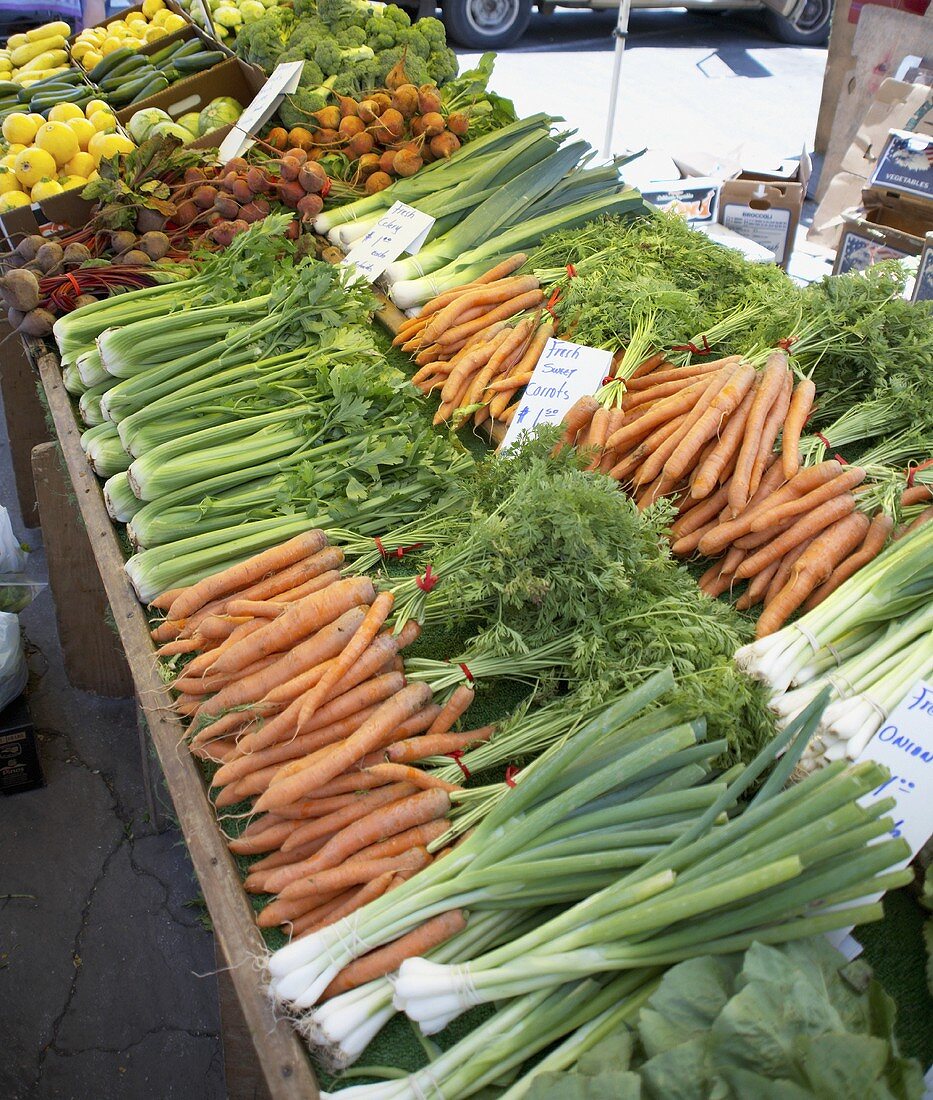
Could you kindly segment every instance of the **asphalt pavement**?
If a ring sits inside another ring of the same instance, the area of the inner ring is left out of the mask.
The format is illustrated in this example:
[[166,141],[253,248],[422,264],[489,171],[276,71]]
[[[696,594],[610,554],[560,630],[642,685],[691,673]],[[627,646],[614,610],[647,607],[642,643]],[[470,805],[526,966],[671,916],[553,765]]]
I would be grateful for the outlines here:
[[[798,155],[804,146],[812,146],[826,57],[826,49],[789,46],[770,38],[757,14],[704,13],[675,10],[633,11],[622,64],[616,123],[611,142],[611,152],[642,149],[681,156],[701,151],[762,165]],[[496,91],[512,99],[521,115],[542,110],[560,116],[596,147],[602,150],[612,86],[615,12],[558,11],[549,17],[535,13],[527,34],[512,48],[501,53],[491,82]],[[643,170],[661,162],[658,156],[631,169],[636,183]],[[463,52],[462,66],[478,58],[477,54]]]

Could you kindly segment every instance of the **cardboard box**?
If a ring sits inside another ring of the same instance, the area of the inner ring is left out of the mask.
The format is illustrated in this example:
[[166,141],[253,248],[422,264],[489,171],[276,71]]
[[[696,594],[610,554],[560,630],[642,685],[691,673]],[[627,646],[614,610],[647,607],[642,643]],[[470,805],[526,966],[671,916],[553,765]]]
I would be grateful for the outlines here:
[[886,144],[870,176],[869,183],[872,188],[911,197],[915,199],[933,202],[933,134],[929,135],[907,131],[893,130],[889,134]]
[[82,228],[89,220],[94,203],[80,198],[81,188],[76,188],[38,203],[16,208],[0,215],[0,229],[10,248],[15,247],[23,237],[34,234],[47,236],[56,235],[66,230]]
[[9,795],[41,787],[45,785],[35,732],[24,695],[20,697],[0,712],[0,794]]
[[[104,27],[114,22],[125,19],[126,16],[134,12],[142,12],[142,4],[132,6],[121,9],[93,26],[98,27]],[[176,41],[181,35],[185,28],[180,29],[157,40],[157,43],[148,44],[156,49]],[[191,24],[190,17],[175,0],[164,0],[165,6],[174,13],[183,17],[187,23]],[[66,40],[69,46],[77,40],[80,32],[75,32]],[[147,52],[145,49],[138,52]]]
[[838,247],[843,229],[843,212],[860,204],[862,191],[867,185],[892,130],[933,136],[933,96],[927,87],[887,79],[882,82],[853,142],[843,157],[839,171],[830,183],[818,207],[807,239],[831,248]]
[[[188,112],[199,111],[216,97],[225,96],[234,97],[245,109],[267,81],[262,70],[232,57],[207,70],[177,83],[163,91],[117,112],[117,120],[125,126],[136,111],[145,108],[160,108],[176,119]],[[194,148],[216,148],[233,127],[227,125],[201,137],[189,145]]]
[[798,182],[779,182],[740,178],[724,182],[720,192],[718,222],[735,232],[754,241],[773,253],[777,264],[785,269],[791,254],[805,194],[805,186]]
[[920,212],[915,204],[885,193],[868,190],[864,193],[863,205],[842,213],[842,232],[833,272],[837,274],[863,270],[881,261],[919,256],[924,246],[924,236],[933,226],[931,215]]
[[918,302],[933,302],[933,231],[926,235],[924,248],[922,252],[911,301]]

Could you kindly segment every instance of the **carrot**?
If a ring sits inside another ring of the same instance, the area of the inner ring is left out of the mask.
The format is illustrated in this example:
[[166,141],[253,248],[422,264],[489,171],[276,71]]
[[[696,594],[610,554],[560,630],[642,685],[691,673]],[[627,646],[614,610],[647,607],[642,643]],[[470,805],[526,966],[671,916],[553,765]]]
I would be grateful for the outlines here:
[[285,608],[283,602],[257,601],[242,599],[233,599],[228,602],[225,610],[226,614],[232,616],[247,616],[271,619],[277,617]]
[[305,845],[302,849],[296,849],[284,854],[280,851],[276,851],[263,856],[251,863],[248,874],[244,882],[244,886],[247,892],[264,892],[265,876],[269,871],[308,859],[325,845],[331,837],[325,836]]
[[249,676],[240,676],[205,704],[202,714],[219,714],[225,710],[246,703],[265,699],[273,689],[291,680],[305,670],[316,667],[340,653],[365,618],[365,608],[357,606],[351,608],[338,618],[283,655],[275,657],[274,662],[259,673]]
[[[732,375],[741,368],[735,367],[705,376],[706,385],[695,401],[676,432],[669,437],[648,457],[640,474],[640,484],[653,480],[663,471],[670,480],[679,481],[695,462],[697,454],[717,429],[720,417],[710,421],[709,429],[703,429],[707,437],[702,439],[692,431],[728,384]],[[682,457],[677,461],[671,461],[679,452]],[[685,449],[680,446],[686,440]]]
[[468,406],[479,403],[482,399],[488,384],[503,370],[507,370],[520,358],[530,339],[537,322],[537,315],[524,319],[511,329],[502,330],[505,334],[501,342],[493,351],[485,365],[475,376],[464,400],[464,404]]
[[[628,380],[626,380],[626,387],[631,379],[639,379],[665,365],[665,358],[664,353],[654,353],[639,364],[632,372]],[[613,358],[612,371],[613,373],[622,357],[623,352],[618,352]]]
[[512,375],[531,373],[539,360],[549,340],[553,337],[555,329],[553,321],[548,321],[536,329],[523,354],[516,362],[512,364],[511,371]]
[[170,606],[167,617],[174,620],[189,616],[210,600],[238,590],[270,573],[279,571],[322,549],[328,540],[321,530],[312,529],[285,542],[215,574],[187,588]]
[[[238,746],[245,754],[267,747],[282,740],[324,729],[329,725],[374,704],[385,706],[404,686],[404,676],[399,673],[390,673],[371,678],[326,703],[308,720],[307,725],[299,724],[299,716],[305,697],[300,695],[280,714],[257,729],[241,737]],[[329,743],[321,733],[321,747]]]
[[[192,677],[205,675],[219,655],[231,648],[242,640],[259,631],[266,625],[264,620],[257,620],[253,619],[238,626],[220,646],[200,654],[185,666],[184,674]],[[215,672],[215,676],[220,674]]]
[[[732,545],[744,550],[751,551],[764,546],[770,542],[778,535],[790,529],[795,521],[794,519],[788,519],[774,525],[760,532],[753,532],[736,539]],[[783,471],[779,462],[778,467],[783,477]]]
[[491,340],[475,342],[468,354],[464,355],[448,374],[441,389],[441,402],[452,402],[459,392],[465,380],[470,379],[485,367],[493,354],[500,349],[511,333],[508,328],[503,328],[494,335]]
[[735,605],[738,610],[745,610],[751,608],[763,600],[769,585],[780,567],[782,559],[778,559],[765,567],[762,571],[751,578],[749,584],[744,593],[740,596]]
[[727,502],[727,486],[723,485],[716,492],[699,502],[693,502],[690,497],[686,498],[694,505],[683,512],[671,527],[671,534],[675,539],[692,533],[708,523],[715,518]]
[[166,611],[177,598],[184,593],[186,589],[182,587],[181,587],[166,590],[155,597],[148,605],[162,611]]
[[491,725],[462,733],[456,734],[445,733],[412,738],[393,743],[387,749],[385,754],[387,762],[398,763],[410,763],[438,755],[446,755],[456,751],[462,751],[473,745],[488,741],[495,728]]
[[427,737],[447,732],[472,703],[475,697],[475,690],[468,685],[462,684],[456,687],[438,715],[427,731]]
[[756,637],[764,637],[780,628],[795,609],[821,584],[830,576],[835,567],[863,542],[870,526],[868,518],[862,512],[852,512],[824,528],[800,556],[793,568],[791,578],[765,609],[756,625]]
[[772,455],[775,441],[782,428],[789,405],[793,388],[793,377],[789,369],[785,374],[781,391],[765,418],[757,453],[753,462],[749,486],[749,497],[753,496],[759,486],[765,467],[765,463]]
[[432,860],[424,848],[410,850],[402,855],[385,859],[347,863],[326,869],[293,881],[279,895],[278,899],[265,908],[261,915],[266,921],[264,927],[274,926],[295,915],[295,902],[312,897],[336,893],[372,880],[388,872],[394,874],[397,870],[420,869]]
[[649,377],[643,377],[636,372],[625,382],[627,393],[643,392],[671,382],[679,382],[688,378],[696,380],[702,375],[719,371],[725,367],[738,364],[742,356],[734,355],[706,363],[697,363],[682,367],[673,367],[669,369],[650,372]]
[[689,414],[695,402],[708,386],[708,379],[702,378],[676,394],[652,404],[644,414],[634,418],[629,418],[627,422],[607,439],[607,446],[617,449],[627,448],[644,440],[654,429],[681,414]]
[[482,316],[449,329],[437,339],[441,347],[452,347],[460,340],[465,339],[481,331],[490,324],[509,319],[517,314],[540,305],[544,298],[544,292],[539,289],[532,289],[505,300]]
[[284,841],[295,830],[294,821],[281,821],[258,834],[250,837],[242,835],[229,841],[228,847],[232,853],[239,855],[253,855],[278,849]]
[[406,959],[422,956],[466,928],[466,918],[462,910],[454,910],[431,918],[419,927],[396,940],[357,959],[342,970],[331,982],[323,992],[321,999],[326,1000],[396,971]]
[[757,456],[766,419],[770,410],[782,391],[787,371],[787,358],[785,352],[773,352],[758,382],[756,395],[748,415],[745,431],[732,481],[729,500],[733,517],[737,516],[746,506],[751,495],[750,484],[754,463]]
[[738,578],[753,576],[772,561],[778,559],[806,538],[816,535],[854,511],[856,500],[850,492],[839,496],[819,510],[803,517],[757,552],[744,560],[736,572]]
[[763,531],[783,521],[814,510],[844,492],[848,492],[862,483],[866,476],[866,471],[860,467],[850,467],[837,476],[825,482],[810,492],[765,510],[759,509],[750,522],[751,532]]
[[352,607],[372,603],[376,594],[370,579],[361,577],[348,578],[293,603],[276,619],[263,624],[257,631],[217,656],[211,668],[216,673],[224,672],[233,673],[270,652],[281,652],[293,644],[334,621]]
[[197,651],[204,647],[206,640],[196,636],[195,638],[178,639],[165,643],[156,650],[157,655],[161,657],[165,657],[188,653]]
[[790,479],[798,472],[800,464],[799,443],[803,428],[810,414],[816,394],[815,384],[809,379],[803,379],[798,384],[793,394],[783,425],[782,450],[782,464],[785,478]]
[[[307,913],[293,923],[293,939],[299,939],[350,915],[385,893],[395,877],[395,871],[388,871],[344,896],[338,905],[332,903],[328,912],[322,914],[320,907],[312,913]],[[315,917],[313,921],[308,918]]]
[[299,773],[277,784],[263,795],[256,804],[260,810],[286,805],[348,770],[353,764],[378,747],[384,737],[401,723],[430,703],[431,689],[423,684],[409,684],[381,705],[376,712],[353,734],[338,745],[325,747],[314,754],[308,766]]
[[326,701],[340,680],[363,655],[375,638],[394,606],[394,595],[390,592],[383,592],[376,597],[355,634],[351,637],[346,646],[314,687],[305,695],[298,719],[299,728],[308,722],[317,709]]
[[922,511],[919,515],[915,517],[911,523],[907,526],[905,530],[900,531],[896,537],[901,537],[902,535],[914,530],[933,519],[933,505]]
[[723,475],[730,464],[736,460],[743,437],[749,413],[754,400],[754,391],[749,388],[736,410],[729,416],[716,444],[710,453],[699,463],[691,487],[691,496],[695,499],[705,498],[711,493],[717,484],[724,481]]
[[457,297],[440,310],[426,327],[423,334],[426,341],[438,340],[458,326],[463,315],[468,311],[481,305],[492,308],[521,294],[539,289],[538,280],[532,275],[495,280]]
[[730,590],[734,582],[734,574],[725,572],[722,568],[722,562],[716,562],[699,578],[698,585],[707,596],[715,598]]
[[777,568],[773,573],[764,597],[764,606],[767,607],[777,594],[783,588],[790,578],[793,567],[800,556],[814,539],[810,538],[805,540],[781,558],[777,564]]
[[524,253],[517,253],[497,264],[475,280],[476,284],[488,284],[503,279],[519,269],[527,262],[528,256]]
[[685,377],[633,392],[628,392],[622,397],[621,406],[624,411],[629,411],[639,407],[676,394],[685,388],[696,383],[699,376],[689,372]]
[[608,474],[616,480],[623,481],[629,479],[638,469],[647,457],[678,432],[689,412],[674,417],[664,422],[642,441],[627,451],[624,458],[620,459],[610,470]]
[[450,807],[450,796],[443,790],[432,789],[422,791],[378,808],[337,833],[319,852],[299,866],[282,869],[270,877],[269,885],[275,892],[284,893],[289,884],[311,874],[347,863],[350,857],[373,843],[380,842],[414,827],[446,816]]
[[[719,383],[711,382],[712,398],[707,402],[699,402],[704,406],[701,414],[681,437],[676,448],[664,464],[664,469],[670,478],[679,480],[691,469],[704,445],[718,432],[723,421],[731,416],[737,409],[752,385],[755,375],[754,368],[746,363],[740,363],[736,368],[726,368],[724,380]],[[719,374],[713,374],[712,379],[722,378]],[[704,396],[710,395],[708,389]]]
[[804,610],[809,610],[820,603],[846,580],[880,553],[893,529],[893,519],[881,511],[873,518],[863,541],[858,549],[836,565],[827,579],[811,593],[804,605]]
[[831,461],[802,469],[790,482],[780,485],[784,475],[781,463],[774,462],[763,478],[758,490],[741,516],[723,522],[715,532],[701,541],[699,548],[702,553],[712,557],[738,538],[750,533],[752,523],[761,511],[793,499],[810,491],[842,472],[839,462]]
[[209,640],[218,641],[225,640],[239,626],[249,622],[252,616],[229,617],[216,615],[212,615],[204,619],[199,626],[199,631],[202,637]]
[[381,781],[408,781],[423,789],[439,789],[451,793],[463,789],[456,785],[448,783],[426,772],[403,764],[387,762],[371,765],[361,774],[370,776]]
[[900,502],[902,506],[906,507],[925,502],[933,499],[933,487],[923,484],[911,485],[903,491],[901,495]]
[[[291,940],[294,941],[308,935],[330,923],[332,914],[340,914],[334,918],[339,920],[344,914],[339,911],[365,890],[373,889],[375,883],[381,883],[381,877],[360,887],[352,888],[334,896],[320,904],[313,904],[321,899],[305,899],[309,907],[301,915],[283,923],[283,929],[290,926]],[[392,872],[387,872],[385,877],[388,881],[385,890],[392,881]]]
[[300,824],[292,822],[292,831],[281,845],[282,851],[287,851],[327,833],[336,832],[355,822],[380,807],[399,801],[417,790],[413,785],[406,783],[396,783],[349,796],[351,802],[321,817],[305,821]]
[[552,453],[556,454],[565,446],[572,446],[578,434],[590,421],[600,406],[598,401],[592,395],[582,395],[571,407],[565,415],[562,424],[564,431],[562,437],[555,446]]

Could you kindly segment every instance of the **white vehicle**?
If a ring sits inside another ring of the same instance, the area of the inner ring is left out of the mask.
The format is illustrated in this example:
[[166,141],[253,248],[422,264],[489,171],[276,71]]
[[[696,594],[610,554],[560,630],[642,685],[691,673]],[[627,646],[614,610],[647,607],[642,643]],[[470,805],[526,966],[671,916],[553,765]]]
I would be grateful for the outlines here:
[[[824,44],[828,39],[832,10],[832,0],[688,0],[675,4],[668,0],[632,0],[633,10],[660,9],[674,7],[700,11],[763,12],[766,25],[774,37],[789,44],[815,46]],[[462,47],[479,50],[498,49],[514,43],[524,32],[530,20],[534,0],[441,0],[441,16],[452,39]],[[547,15],[553,13],[556,7],[595,10],[610,10],[618,7],[618,0],[537,0],[538,10]],[[420,14],[433,14],[434,3],[430,3],[431,10]]]

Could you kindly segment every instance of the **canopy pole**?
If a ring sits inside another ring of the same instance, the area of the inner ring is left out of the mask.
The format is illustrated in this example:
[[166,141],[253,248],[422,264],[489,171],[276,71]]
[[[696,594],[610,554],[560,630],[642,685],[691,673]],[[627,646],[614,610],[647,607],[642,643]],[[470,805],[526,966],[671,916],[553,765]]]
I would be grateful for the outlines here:
[[613,36],[615,40],[615,48],[608,114],[603,150],[603,157],[607,159],[611,157],[617,107],[620,91],[622,62],[628,30],[631,6],[631,0],[621,0],[616,25],[613,31]]

